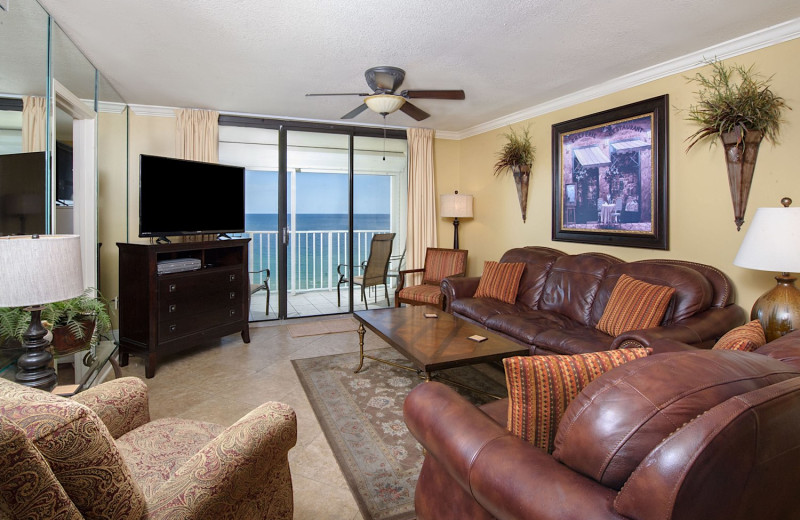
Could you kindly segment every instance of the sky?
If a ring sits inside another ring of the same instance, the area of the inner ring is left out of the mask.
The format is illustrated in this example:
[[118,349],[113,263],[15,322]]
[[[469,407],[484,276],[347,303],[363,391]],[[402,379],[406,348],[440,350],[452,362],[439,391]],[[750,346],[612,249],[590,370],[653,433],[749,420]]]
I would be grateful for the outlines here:
[[[348,174],[324,174],[309,172],[297,173],[297,213],[326,214],[348,214]],[[383,175],[356,175],[354,188],[355,214],[389,214],[391,205],[391,177]],[[246,214],[263,213],[277,213],[277,195],[278,179],[277,172],[251,171],[246,172],[246,199],[245,210]]]

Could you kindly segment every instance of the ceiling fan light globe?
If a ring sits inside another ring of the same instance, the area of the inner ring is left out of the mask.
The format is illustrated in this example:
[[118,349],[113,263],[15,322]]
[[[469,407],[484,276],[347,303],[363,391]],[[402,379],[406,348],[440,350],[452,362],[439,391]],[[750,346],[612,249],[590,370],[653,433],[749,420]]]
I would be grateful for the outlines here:
[[367,96],[364,101],[369,109],[382,115],[390,114],[401,108],[406,101],[402,96],[389,94],[375,94],[377,95]]

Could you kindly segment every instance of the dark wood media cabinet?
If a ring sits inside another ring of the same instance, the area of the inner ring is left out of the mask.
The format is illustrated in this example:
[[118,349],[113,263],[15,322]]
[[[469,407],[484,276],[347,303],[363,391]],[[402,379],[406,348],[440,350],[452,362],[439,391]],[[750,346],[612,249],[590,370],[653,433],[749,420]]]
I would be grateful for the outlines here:
[[[159,357],[166,354],[207,344],[209,340],[240,332],[244,343],[250,343],[248,317],[249,284],[248,273],[248,239],[160,244],[117,243],[119,250],[119,307],[120,365],[127,365],[130,355],[144,357],[146,365],[146,378],[153,378]],[[158,261],[185,258],[200,259],[201,269],[159,275],[157,269]]]

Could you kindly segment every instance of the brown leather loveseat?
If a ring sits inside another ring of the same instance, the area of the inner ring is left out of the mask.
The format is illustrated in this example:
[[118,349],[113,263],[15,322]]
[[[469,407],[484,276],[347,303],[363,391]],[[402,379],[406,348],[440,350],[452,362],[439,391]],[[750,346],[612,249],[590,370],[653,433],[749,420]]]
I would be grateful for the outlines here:
[[[712,266],[675,260],[649,260],[626,262],[607,254],[591,253],[572,255],[550,248],[532,246],[511,249],[502,256],[500,262],[525,262],[515,304],[509,304],[494,299],[473,297],[480,281],[478,277],[446,278],[441,285],[449,312],[519,343],[529,346],[532,354],[574,354],[614,349],[623,346],[650,346],[655,339],[669,338],[698,347],[710,347],[727,331],[745,322],[745,311],[736,304],[732,281],[723,273]],[[595,328],[602,315],[615,284],[622,274],[655,285],[670,286],[676,289],[660,327],[643,330],[635,330],[613,337]]]
[[476,408],[444,384],[434,382],[421,384],[410,393],[403,407],[408,428],[427,451],[416,489],[415,503],[418,520],[468,518],[472,520],[511,519],[542,520],[778,520],[800,518],[800,347],[800,331],[796,331],[752,352],[701,350],[685,346],[684,351],[657,354],[630,362],[606,372],[587,386],[571,403],[558,426],[552,455],[506,431],[507,399]]

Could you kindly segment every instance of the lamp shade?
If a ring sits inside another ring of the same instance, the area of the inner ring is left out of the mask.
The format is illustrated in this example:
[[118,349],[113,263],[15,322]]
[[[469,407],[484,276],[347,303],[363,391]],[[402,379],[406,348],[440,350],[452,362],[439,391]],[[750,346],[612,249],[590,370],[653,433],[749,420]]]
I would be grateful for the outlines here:
[[440,195],[440,217],[473,218],[473,195],[455,194],[444,194]]
[[781,208],[758,208],[749,227],[734,261],[734,265],[752,269],[777,272],[800,273],[800,207],[783,207]]
[[390,114],[401,108],[406,101],[403,97],[397,95],[385,94],[376,94],[365,98],[366,105],[372,110],[380,114]]
[[78,296],[84,291],[80,249],[80,237],[76,235],[42,235],[40,236],[14,236],[0,237],[0,307],[20,307],[61,301]]

